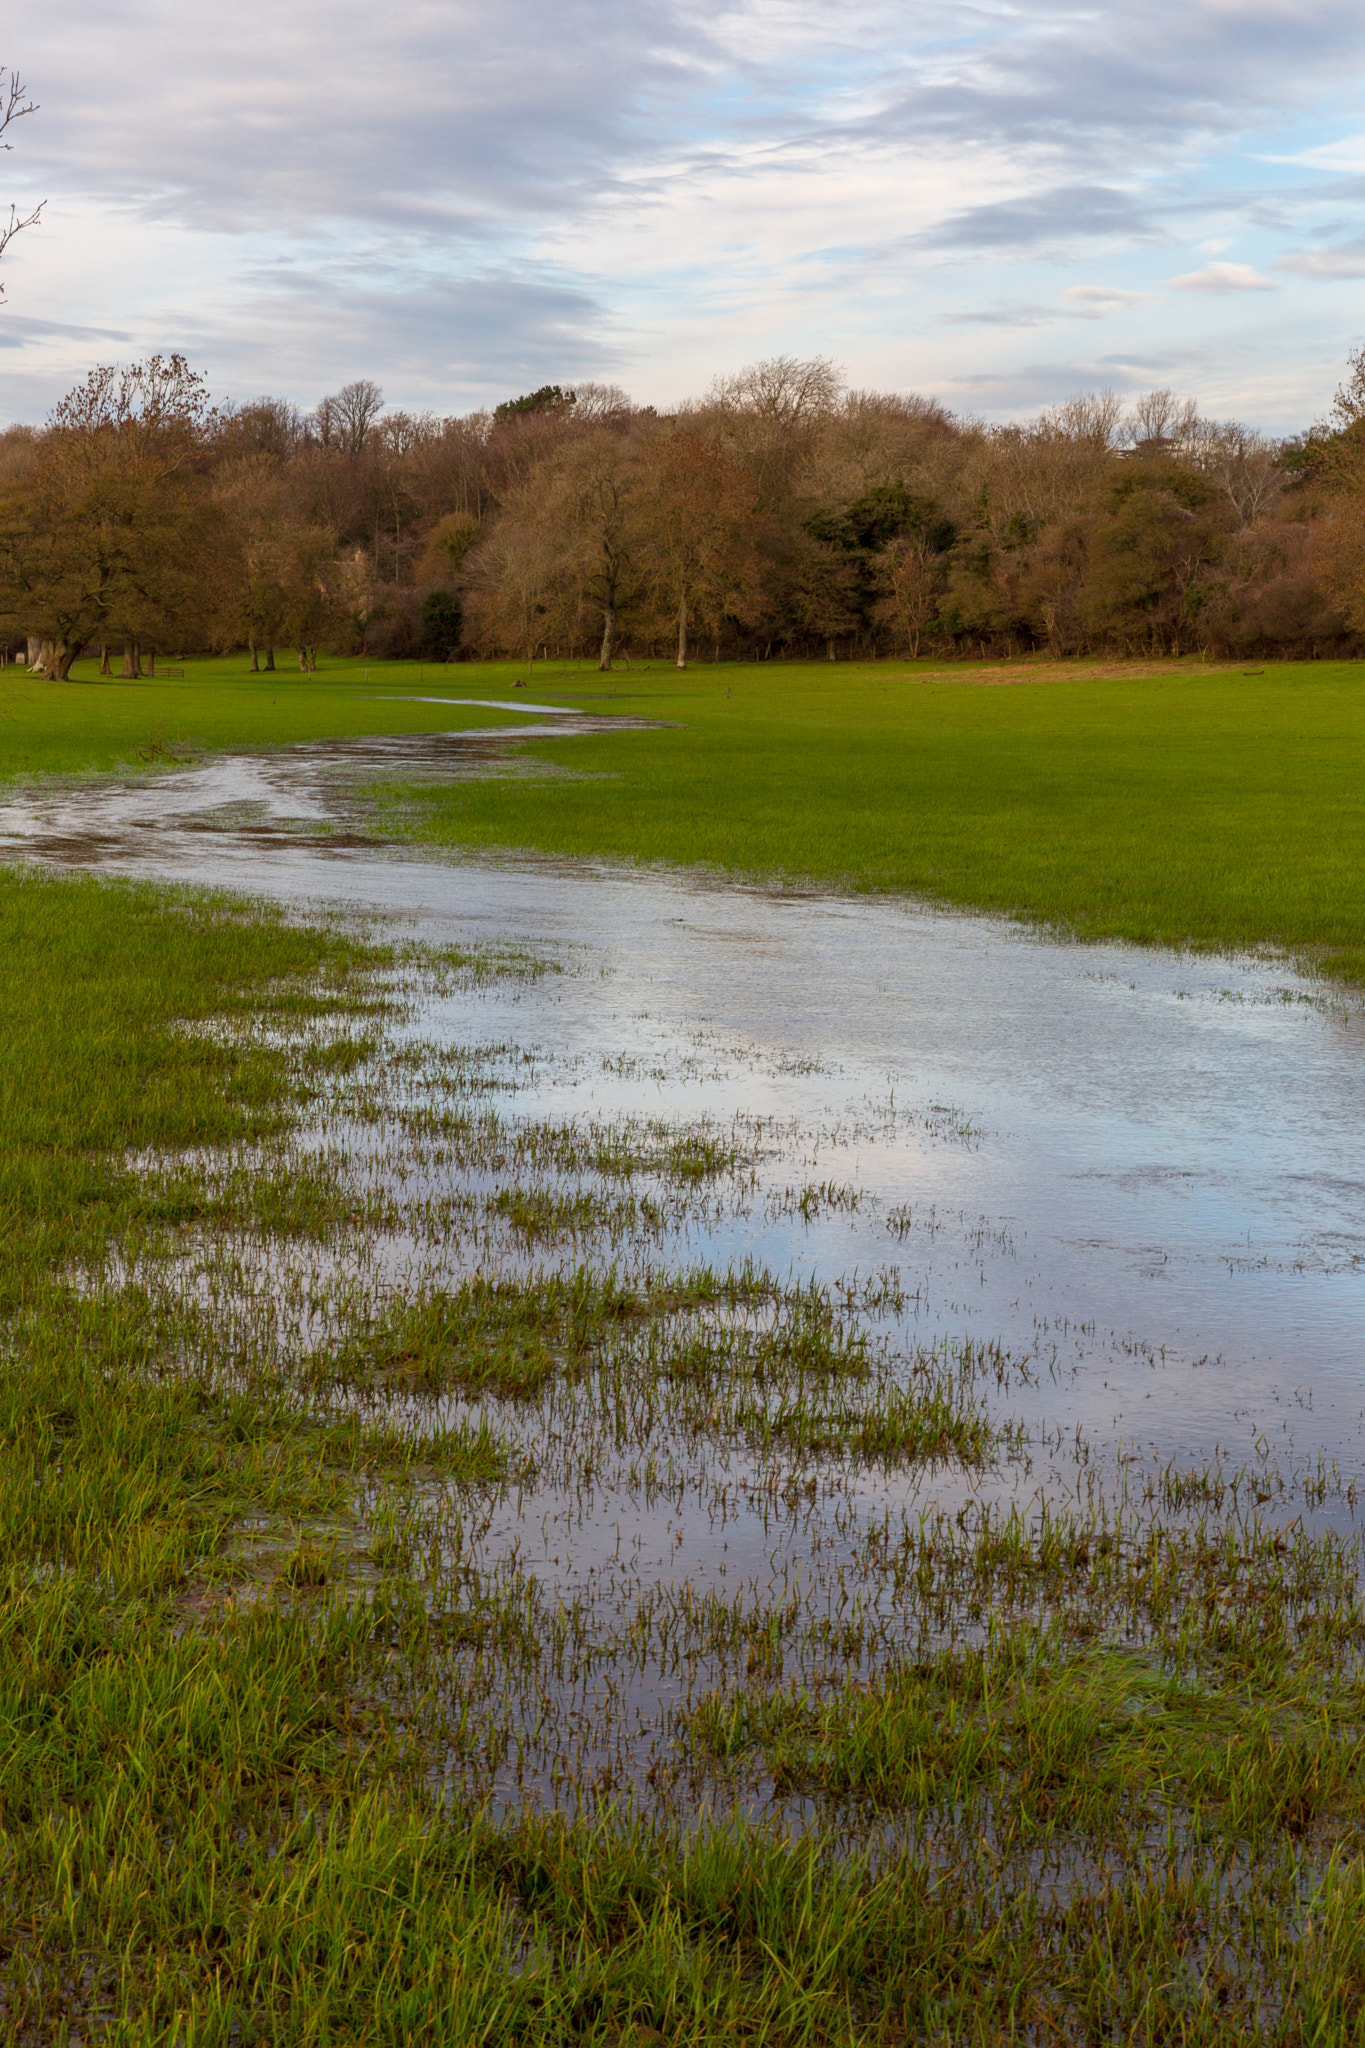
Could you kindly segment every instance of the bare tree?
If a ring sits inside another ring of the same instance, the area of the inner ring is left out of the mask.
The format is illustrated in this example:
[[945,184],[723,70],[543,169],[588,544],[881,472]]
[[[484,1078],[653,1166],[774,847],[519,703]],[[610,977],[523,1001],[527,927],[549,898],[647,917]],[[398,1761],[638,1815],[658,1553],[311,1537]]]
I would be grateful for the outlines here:
[[728,378],[716,380],[700,407],[693,409],[705,427],[717,432],[754,481],[757,509],[764,514],[783,513],[797,493],[799,477],[809,461],[823,426],[834,416],[844,382],[836,366],[824,357],[803,360],[781,355],[755,364]]
[[[27,92],[17,71],[0,68],[0,139],[4,136],[13,123],[38,110],[36,104],[27,98]],[[31,213],[24,215],[11,203],[8,222],[0,221],[0,256],[19,232],[38,223],[45,203],[41,202]],[[0,148],[7,152],[14,147],[8,140],[0,140]],[[3,284],[0,284],[0,297],[3,297]]]
[[[401,410],[390,413],[375,425],[371,438],[370,429],[366,428],[366,438],[377,440],[387,455],[399,460],[412,454],[415,450],[426,447],[440,438],[443,424],[438,416],[430,412],[411,413]],[[374,386],[375,392],[382,406],[382,396]]]
[[727,378],[716,379],[709,394],[709,403],[725,410],[751,413],[785,432],[832,412],[844,387],[841,374],[829,358],[819,357],[803,360],[785,355],[763,360]]
[[638,504],[639,464],[623,435],[599,429],[579,440],[566,454],[559,512],[580,600],[601,615],[602,635],[598,666],[603,673],[611,670],[621,611],[632,602],[641,584],[637,563],[639,532]]
[[382,390],[372,379],[356,379],[344,386],[341,391],[320,401],[314,416],[318,438],[324,447],[336,448],[349,457],[358,456],[383,408],[384,400]]
[[264,454],[281,464],[293,460],[304,443],[305,431],[303,416],[291,401],[264,396],[244,404],[227,403],[219,407],[216,442],[222,459],[233,460],[245,455]]
[[1234,508],[1241,526],[1250,526],[1279,499],[1286,487],[1287,477],[1279,462],[1279,443],[1237,422],[1200,421],[1185,452],[1186,458],[1210,480]]
[[636,409],[632,400],[622,387],[614,384],[593,382],[576,384],[575,389],[574,419],[580,424],[606,424],[619,426],[628,423]]
[[1346,432],[1365,418],[1365,346],[1348,352],[1348,376],[1346,381],[1336,392],[1328,423],[1316,430],[1322,434]]
[[[1043,412],[1038,421],[1038,432],[1089,444],[1103,453],[1109,453],[1118,442],[1124,409],[1118,393],[1107,387],[1097,392],[1080,394]],[[1169,393],[1153,393],[1148,400],[1138,402],[1150,406],[1151,399],[1170,397]]]
[[1149,453],[1178,455],[1184,453],[1197,432],[1199,421],[1197,402],[1192,399],[1180,399],[1168,388],[1158,388],[1140,396],[1134,401],[1124,424],[1127,439],[1134,450]]

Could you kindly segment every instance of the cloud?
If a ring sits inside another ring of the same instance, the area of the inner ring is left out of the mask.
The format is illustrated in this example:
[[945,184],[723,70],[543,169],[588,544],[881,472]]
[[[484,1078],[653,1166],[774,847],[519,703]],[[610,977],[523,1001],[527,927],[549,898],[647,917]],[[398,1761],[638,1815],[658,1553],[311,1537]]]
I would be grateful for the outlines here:
[[1365,277],[1365,247],[1348,245],[1313,249],[1291,253],[1274,260],[1271,267],[1313,280],[1336,281]]
[[7,311],[0,320],[0,332],[17,337],[10,345],[25,345],[32,340],[58,336],[85,341],[106,341],[125,344],[134,339],[133,331],[126,327],[116,328],[93,326],[36,318]]
[[1165,356],[1145,361],[1117,361],[1108,357],[1024,363],[1010,370],[959,375],[945,384],[945,394],[971,407],[983,406],[993,410],[1030,411],[1061,402],[1078,394],[1106,387],[1135,392],[1180,375],[1178,360]]
[[1084,237],[1143,237],[1153,232],[1148,210],[1128,194],[1103,185],[1059,185],[1034,196],[997,201],[954,212],[921,239],[927,247],[955,250],[1034,250]]
[[379,365],[394,400],[442,409],[445,393],[457,386],[476,402],[500,400],[558,377],[592,376],[616,369],[605,310],[590,294],[570,283],[507,272],[451,280],[439,278],[335,290],[326,279],[304,274],[282,282],[265,273],[239,307],[216,319],[213,344],[218,374],[240,384],[263,361],[269,361],[271,383],[305,389],[313,397]]
[[[835,354],[853,374],[946,390],[964,375],[1018,379],[1011,332],[1079,318],[1161,325],[1149,252],[1183,275],[1181,319],[1217,352],[1235,291],[1275,288],[1273,276],[1217,260],[1210,235],[1266,264],[1263,248],[1303,247],[1273,269],[1320,277],[1347,234],[1345,180],[1365,163],[1358,131],[1365,20],[1357,0],[1147,0],[1140,37],[1120,0],[941,0],[932,10],[887,0],[607,0],[413,0],[383,11],[366,0],[247,0],[195,10],[173,0],[51,0],[24,22],[23,65],[41,109],[0,162],[13,191],[50,199],[44,228],[6,257],[10,307],[48,325],[7,350],[31,382],[5,381],[6,405],[43,385],[54,398],[91,355],[183,344],[237,395],[281,388],[306,402],[347,374],[375,374],[395,401],[454,409],[535,381],[603,372],[658,400],[704,386],[714,369],[782,349]],[[1343,220],[1324,219],[1323,193],[1334,176]],[[1306,356],[1286,328],[1280,342],[1300,377]],[[1069,283],[1102,268],[1105,287]]]
[[963,326],[980,325],[1007,329],[1033,327],[1055,320],[1058,316],[1055,308],[1047,305],[1026,303],[1012,306],[1004,305],[939,315],[941,324]]
[[1211,263],[1201,269],[1168,280],[1172,287],[1181,290],[1219,295],[1252,291],[1273,291],[1281,289],[1274,281],[1263,276],[1247,264],[1220,261]]
[[1123,311],[1134,305],[1149,301],[1156,295],[1109,286],[1079,285],[1065,288],[1060,297],[1072,311],[1086,317],[1097,318],[1109,313]]
[[1291,154],[1274,157],[1271,161],[1334,172],[1357,173],[1365,172],[1365,136],[1359,134],[1345,137]]
[[1122,312],[1137,304],[1160,301],[1161,295],[1106,286],[1082,285],[1064,288],[1057,303],[1005,302],[971,310],[940,314],[940,323],[945,325],[1011,328],[1034,327],[1068,318],[1097,319],[1111,313]]

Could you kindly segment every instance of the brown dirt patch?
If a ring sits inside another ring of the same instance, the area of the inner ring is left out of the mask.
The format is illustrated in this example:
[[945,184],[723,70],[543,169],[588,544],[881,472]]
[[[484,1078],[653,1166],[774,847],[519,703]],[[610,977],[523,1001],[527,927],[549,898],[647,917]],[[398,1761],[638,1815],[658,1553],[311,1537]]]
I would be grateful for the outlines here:
[[999,687],[1076,680],[1131,680],[1170,676],[1190,676],[1237,673],[1254,674],[1263,673],[1263,663],[1244,668],[1237,662],[1207,663],[1189,659],[1096,662],[1068,661],[1034,661],[977,665],[957,664],[930,671],[907,671],[888,675],[887,680],[926,684],[948,682],[980,687]]

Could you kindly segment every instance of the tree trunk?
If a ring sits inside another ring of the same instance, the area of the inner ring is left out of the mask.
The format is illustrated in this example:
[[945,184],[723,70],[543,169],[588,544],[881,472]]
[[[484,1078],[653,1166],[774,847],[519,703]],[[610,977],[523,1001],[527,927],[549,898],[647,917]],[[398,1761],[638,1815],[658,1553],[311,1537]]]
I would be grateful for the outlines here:
[[250,673],[259,673],[259,666],[256,647],[254,641],[249,642],[250,662]]
[[835,643],[832,638],[827,641],[828,659],[832,663],[835,659]]
[[156,672],[155,667],[156,654],[154,646],[149,652],[147,674],[154,677]]
[[46,678],[52,681],[67,680],[73,663],[81,651],[80,641],[69,642],[65,640],[45,640],[42,644],[43,652],[42,671]]
[[688,639],[688,608],[685,594],[680,604],[678,628],[678,639],[676,665],[677,669],[685,669],[687,665]]
[[275,660],[275,652],[273,646],[267,648],[264,668],[266,672],[274,672],[276,667]]
[[603,612],[604,630],[598,667],[600,672],[611,672],[616,632],[616,610],[614,605],[606,605]]
[[36,670],[42,666],[44,641],[41,636],[29,634],[26,636],[27,646],[27,664],[30,670]]
[[108,677],[112,675],[112,671],[107,643],[101,643],[100,652],[100,663],[99,674],[103,677]]

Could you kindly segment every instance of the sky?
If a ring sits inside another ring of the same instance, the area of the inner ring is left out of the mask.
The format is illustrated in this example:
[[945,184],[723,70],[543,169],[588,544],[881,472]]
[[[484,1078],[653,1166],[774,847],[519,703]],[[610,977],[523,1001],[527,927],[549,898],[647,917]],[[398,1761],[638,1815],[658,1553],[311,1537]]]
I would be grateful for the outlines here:
[[1358,0],[897,0],[389,0],[51,0],[18,14],[0,62],[18,68],[40,110],[10,130],[0,203],[46,210],[0,261],[0,419],[38,421],[91,364],[180,350],[223,398],[283,395],[305,406],[358,375],[376,379],[391,405],[462,413],[549,382],[610,381],[661,407],[772,354],[832,357],[854,386],[928,393],[975,417],[1014,419],[1083,390],[1172,387],[1211,414],[1290,433],[1323,415],[1365,326],[1365,11]]

